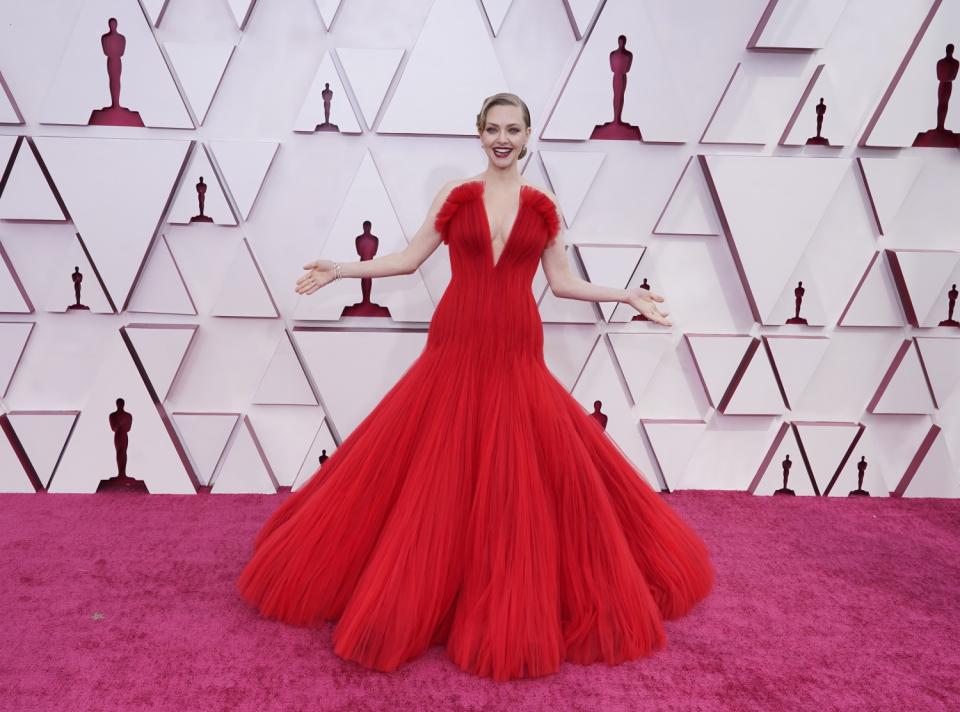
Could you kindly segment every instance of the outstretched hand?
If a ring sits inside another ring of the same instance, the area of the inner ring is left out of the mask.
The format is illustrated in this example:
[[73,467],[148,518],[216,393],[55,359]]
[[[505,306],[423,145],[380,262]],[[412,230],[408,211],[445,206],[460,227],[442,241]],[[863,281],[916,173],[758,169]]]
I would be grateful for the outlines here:
[[297,280],[295,291],[299,294],[312,294],[319,289],[335,279],[335,262],[330,260],[320,259],[303,265],[303,269],[308,270]]
[[664,297],[645,288],[635,287],[627,290],[628,294],[624,302],[632,306],[649,320],[665,326],[672,326],[671,322],[665,318],[670,313],[667,311],[661,311],[656,304],[664,301]]

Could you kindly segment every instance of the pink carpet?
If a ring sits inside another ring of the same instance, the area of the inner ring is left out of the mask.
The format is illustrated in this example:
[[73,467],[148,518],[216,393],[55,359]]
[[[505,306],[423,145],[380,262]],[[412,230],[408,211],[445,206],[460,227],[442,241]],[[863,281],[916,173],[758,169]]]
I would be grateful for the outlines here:
[[500,684],[460,672],[437,646],[394,673],[372,672],[336,657],[331,650],[332,623],[317,629],[295,628],[261,618],[237,596],[234,585],[259,525],[284,496],[154,496],[127,494],[73,495],[0,495],[0,710],[94,710],[552,710],[959,710],[960,702],[960,502],[947,500],[795,498],[753,497],[742,493],[686,491],[665,496],[710,545],[718,575],[715,592],[686,618],[667,623],[668,647],[653,656],[614,667],[565,664],[558,675]]

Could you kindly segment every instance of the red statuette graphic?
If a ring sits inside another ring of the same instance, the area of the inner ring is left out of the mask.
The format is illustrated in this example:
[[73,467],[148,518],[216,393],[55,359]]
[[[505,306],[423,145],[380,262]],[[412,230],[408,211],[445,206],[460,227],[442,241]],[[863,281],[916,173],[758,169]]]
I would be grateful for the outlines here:
[[954,317],[957,299],[960,294],[958,291],[957,285],[955,282],[947,293],[948,301],[948,315],[946,319],[939,322],[939,326],[947,326],[960,327],[960,323]]
[[625,48],[627,37],[619,34],[618,41],[618,48],[610,52],[610,67],[613,74],[612,86],[613,92],[613,111],[614,117],[612,121],[597,125],[593,130],[590,139],[632,140],[643,141],[639,128],[622,120],[622,114],[627,83],[627,75],[631,68],[633,58],[633,54]]
[[593,411],[589,414],[605,431],[608,420],[608,415],[602,412],[602,400],[595,400],[593,404]]
[[109,18],[108,23],[109,31],[101,36],[101,42],[103,51],[107,58],[107,70],[111,100],[110,106],[94,110],[88,122],[89,125],[105,125],[139,127],[144,125],[139,113],[121,106],[120,99],[122,63],[121,59],[124,53],[126,45],[126,38],[117,31],[117,22],[116,18]]
[[[361,278],[360,282],[362,297],[361,301],[343,308],[341,316],[363,316],[386,317],[391,317],[389,308],[371,301],[370,296],[373,280],[369,278]],[[373,259],[376,254],[379,243],[379,238],[371,233],[371,221],[365,220],[363,224],[363,232],[355,238],[355,246],[361,261]]]
[[806,145],[817,145],[830,146],[829,140],[821,135],[824,118],[827,108],[822,96],[816,106],[815,104],[816,118],[816,124],[817,128],[816,135],[807,139]]
[[204,214],[205,195],[207,191],[207,185],[204,181],[204,179],[201,175],[198,182],[195,187],[196,189],[198,202],[199,212],[198,214],[190,218],[190,222],[213,222],[212,218]]
[[806,290],[803,286],[802,281],[798,281],[797,286],[794,290],[795,306],[795,314],[786,321],[787,324],[801,324],[805,325],[808,323],[806,319],[800,316],[801,304]]
[[101,481],[96,492],[102,492],[108,490],[116,490],[147,493],[146,484],[141,480],[128,476],[126,472],[127,458],[127,451],[129,439],[128,435],[133,425],[133,415],[124,409],[125,402],[123,398],[116,398],[117,410],[109,414],[109,425],[114,434],[114,445],[116,454],[117,470],[117,475]]
[[322,123],[316,125],[315,131],[339,132],[339,125],[330,122],[330,117],[331,105],[334,93],[330,88],[329,82],[325,82],[321,95],[323,100],[324,120]]
[[960,136],[953,131],[945,128],[945,122],[953,83],[960,69],[960,61],[953,57],[954,44],[946,45],[944,57],[939,60],[936,65],[936,76],[938,81],[936,118],[937,123],[935,128],[919,133],[913,143],[913,147],[943,147],[956,148],[960,147]]
[[82,304],[80,300],[81,298],[81,292],[83,275],[80,271],[78,266],[75,266],[71,278],[73,283],[75,295],[75,303],[68,306],[67,310],[89,310],[89,306]]
[[790,454],[786,454],[785,459],[781,462],[783,482],[783,486],[773,492],[774,495],[782,495],[795,496],[795,491],[787,486],[791,467],[793,463],[790,458]]
[[857,488],[849,492],[848,496],[865,496],[869,497],[870,493],[863,488],[863,484],[866,470],[868,463],[865,456],[861,456],[860,460],[857,463],[857,468],[858,472],[857,479]]

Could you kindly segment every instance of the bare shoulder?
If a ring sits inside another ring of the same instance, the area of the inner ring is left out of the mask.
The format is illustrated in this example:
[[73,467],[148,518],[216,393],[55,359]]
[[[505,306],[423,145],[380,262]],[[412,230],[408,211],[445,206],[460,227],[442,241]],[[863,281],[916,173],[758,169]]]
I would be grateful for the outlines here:
[[431,207],[431,212],[437,212],[442,206],[451,192],[457,185],[458,181],[448,181],[438,189],[433,199]]
[[469,177],[451,180],[445,186],[452,190],[462,185],[469,183],[475,182],[483,179],[479,176],[473,176]]

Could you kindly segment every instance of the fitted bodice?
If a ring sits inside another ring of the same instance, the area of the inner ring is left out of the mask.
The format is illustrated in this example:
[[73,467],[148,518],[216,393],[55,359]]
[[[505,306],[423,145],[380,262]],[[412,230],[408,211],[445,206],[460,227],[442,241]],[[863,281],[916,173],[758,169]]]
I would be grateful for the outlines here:
[[429,332],[427,348],[462,349],[467,344],[472,356],[481,355],[487,359],[533,357],[542,362],[543,333],[537,305],[532,293],[532,284],[542,252],[559,231],[559,217],[552,201],[546,194],[530,185],[521,185],[518,211],[499,257],[495,262],[490,226],[483,198],[485,183],[481,180],[471,180],[457,186],[449,194],[436,217],[435,227],[444,243],[448,245],[451,264],[451,280],[434,313]]

